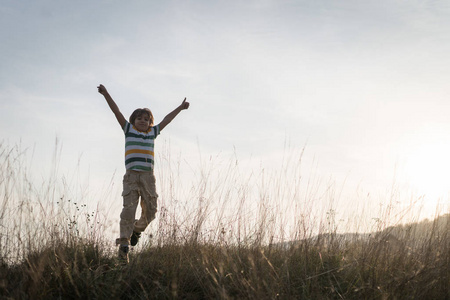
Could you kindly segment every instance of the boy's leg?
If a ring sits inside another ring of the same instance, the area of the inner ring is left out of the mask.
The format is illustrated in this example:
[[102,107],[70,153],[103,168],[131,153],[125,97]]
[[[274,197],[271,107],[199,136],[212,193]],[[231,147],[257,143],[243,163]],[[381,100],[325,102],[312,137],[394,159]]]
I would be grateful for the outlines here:
[[121,263],[125,263],[125,264],[129,263],[129,258],[128,254],[129,250],[129,246],[127,245],[120,245],[119,248],[118,253],[119,259]]
[[137,184],[138,176],[127,171],[124,177],[123,182],[123,207],[122,211],[120,215],[120,238],[116,240],[116,244],[125,245],[129,245],[131,236],[133,232],[134,223],[135,221],[135,216],[139,200],[139,192]]
[[134,224],[134,231],[137,233],[143,232],[149,224],[150,222],[154,220],[156,215],[157,209],[157,198],[158,196],[156,192],[155,177],[153,172],[147,172],[140,176],[140,183],[141,187],[140,191],[141,199],[141,208],[142,210],[140,219]]

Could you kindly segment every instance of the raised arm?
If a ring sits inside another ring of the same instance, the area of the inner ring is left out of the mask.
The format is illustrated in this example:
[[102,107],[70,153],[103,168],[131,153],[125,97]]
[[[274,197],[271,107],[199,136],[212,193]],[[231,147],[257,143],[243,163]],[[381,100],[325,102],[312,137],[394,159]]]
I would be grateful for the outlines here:
[[126,122],[126,120],[122,113],[120,111],[118,107],[114,101],[109,94],[106,88],[101,84],[96,88],[98,88],[98,92],[104,96],[110,108],[116,117],[117,120],[122,128],[123,128]]
[[159,125],[160,131],[164,129],[181,111],[189,108],[189,102],[186,102],[186,98],[185,98],[182,103],[181,105],[180,105],[174,110],[170,113],[163,119]]

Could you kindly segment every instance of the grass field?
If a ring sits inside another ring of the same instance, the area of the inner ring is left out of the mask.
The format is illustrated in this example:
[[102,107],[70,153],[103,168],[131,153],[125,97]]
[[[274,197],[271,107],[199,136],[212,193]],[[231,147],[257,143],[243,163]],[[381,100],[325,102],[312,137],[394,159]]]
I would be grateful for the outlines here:
[[[249,187],[250,180],[240,178],[233,172],[225,174],[212,186],[207,186],[214,173],[203,167],[193,193],[198,196],[198,204],[191,207],[180,207],[163,200],[180,198],[167,178],[160,178],[162,204],[155,224],[150,231],[154,237],[146,237],[131,251],[129,265],[120,265],[117,260],[117,250],[105,233],[111,230],[102,212],[85,203],[86,194],[73,188],[70,184],[55,177],[46,179],[43,184],[36,187],[29,178],[23,159],[23,153],[16,147],[7,147],[3,145],[0,149],[0,209],[0,297],[6,299],[278,299],[450,299],[450,214],[438,216],[433,220],[424,220],[406,224],[395,221],[393,226],[381,225],[372,232],[356,233],[339,233],[332,209],[327,209],[320,219],[310,217],[310,207],[294,212],[296,222],[287,231],[284,211],[272,198],[296,197],[298,188],[295,182],[296,169],[290,169],[287,184],[271,194],[259,192],[256,205]],[[393,216],[386,212],[378,224],[389,224]],[[276,186],[283,182],[283,177],[278,175],[268,181]]]

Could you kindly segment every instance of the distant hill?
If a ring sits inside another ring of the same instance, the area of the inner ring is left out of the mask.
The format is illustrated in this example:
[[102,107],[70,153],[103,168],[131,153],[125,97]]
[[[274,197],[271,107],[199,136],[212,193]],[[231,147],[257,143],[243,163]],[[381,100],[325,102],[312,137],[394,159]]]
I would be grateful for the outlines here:
[[438,235],[448,234],[447,233],[450,228],[450,214],[446,214],[439,216],[433,220],[426,219],[417,223],[413,223],[402,225],[388,227],[381,233],[390,234],[400,239],[405,238],[412,238],[416,240],[425,238],[429,238],[431,233]]
[[337,246],[341,247],[351,243],[366,242],[382,243],[394,247],[404,247],[415,248],[419,247],[425,243],[428,244],[434,239],[439,238],[447,238],[450,230],[450,214],[444,214],[433,220],[426,219],[419,222],[392,226],[380,231],[369,233],[325,233],[317,235],[307,239],[290,241],[270,245],[283,248],[289,248],[299,246],[303,244],[313,245],[323,247]]

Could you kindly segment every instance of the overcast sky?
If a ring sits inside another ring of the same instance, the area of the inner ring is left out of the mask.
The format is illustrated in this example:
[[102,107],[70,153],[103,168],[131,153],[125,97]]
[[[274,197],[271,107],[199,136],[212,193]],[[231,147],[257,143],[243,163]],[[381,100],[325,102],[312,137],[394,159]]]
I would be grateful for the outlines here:
[[[158,123],[186,97],[191,104],[190,109],[180,114],[162,133],[157,142],[156,151],[162,151],[162,145],[170,144],[170,150],[195,165],[199,156],[236,154],[241,161],[251,160],[262,167],[278,165],[288,143],[293,150],[305,147],[304,162],[307,167],[314,165],[320,175],[346,184],[351,191],[363,185],[367,190],[386,190],[395,181],[406,183],[419,196],[424,195],[429,203],[448,202],[448,172],[450,168],[450,100],[450,5],[449,1],[351,0],[287,1],[281,0],[227,1],[30,1],[3,0],[0,6],[0,110],[1,142],[10,145],[21,144],[34,150],[33,168],[43,173],[51,162],[57,138],[61,147],[61,170],[73,168],[80,159],[89,171],[92,182],[108,181],[114,172],[123,174],[123,132],[96,87],[103,83],[127,118],[135,108],[150,107]],[[121,174],[115,178],[120,186]]]

